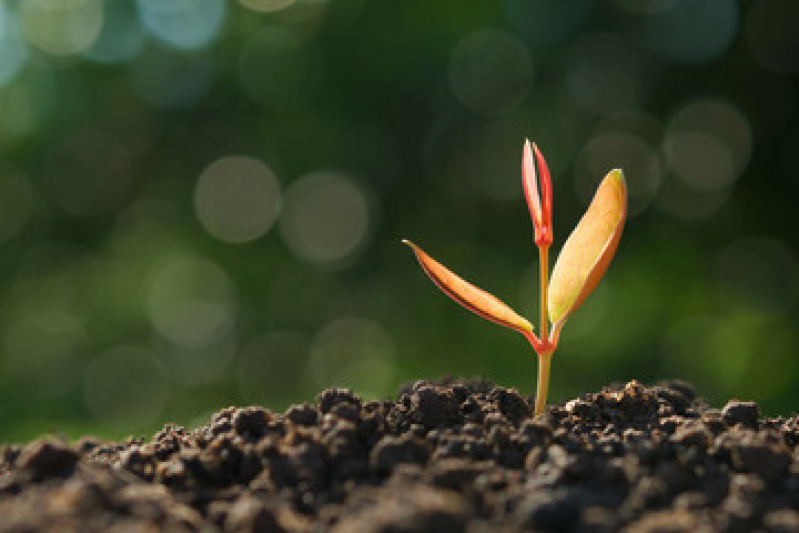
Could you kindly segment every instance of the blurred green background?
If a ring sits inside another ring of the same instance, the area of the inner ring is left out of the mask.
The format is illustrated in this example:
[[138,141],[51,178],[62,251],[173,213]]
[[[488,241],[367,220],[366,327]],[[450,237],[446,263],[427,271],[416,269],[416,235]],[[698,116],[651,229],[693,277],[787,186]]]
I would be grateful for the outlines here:
[[733,396],[759,401],[768,414],[791,414],[799,402],[797,310],[797,73],[799,69],[799,4],[793,0],[573,0],[508,0],[483,2],[342,0],[9,0],[0,8],[0,442],[28,439],[47,431],[115,437],[146,433],[171,420],[191,427],[222,406],[260,403],[277,410],[312,397],[325,386],[348,386],[370,398],[391,395],[402,381],[451,375],[480,375],[531,394],[536,378],[536,357],[523,338],[458,308],[426,280],[400,238],[410,237],[445,264],[537,321],[537,257],[520,183],[521,146],[526,136],[540,145],[554,174],[556,251],[580,217],[599,181],[611,167],[624,168],[630,188],[630,217],[616,257],[602,285],[565,328],[552,368],[551,401],[561,401],[615,381],[684,378],[716,406]]

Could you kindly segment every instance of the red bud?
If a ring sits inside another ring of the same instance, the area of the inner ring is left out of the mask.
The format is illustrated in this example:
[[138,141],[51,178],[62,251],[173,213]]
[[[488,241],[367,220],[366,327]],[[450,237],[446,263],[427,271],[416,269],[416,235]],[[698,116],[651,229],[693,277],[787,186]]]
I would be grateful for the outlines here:
[[523,187],[534,227],[535,242],[537,246],[550,246],[553,240],[552,221],[552,190],[550,173],[546,162],[537,146],[527,140],[524,145],[522,165],[522,175]]

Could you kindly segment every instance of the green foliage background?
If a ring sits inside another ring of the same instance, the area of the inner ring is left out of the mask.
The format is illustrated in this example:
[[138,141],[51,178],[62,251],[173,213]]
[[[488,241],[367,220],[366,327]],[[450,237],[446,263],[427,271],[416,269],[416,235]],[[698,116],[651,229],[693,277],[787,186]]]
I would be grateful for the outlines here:
[[759,401],[767,413],[789,415],[798,401],[796,175],[799,11],[792,0],[617,0],[611,1],[507,0],[491,2],[344,0],[137,0],[13,0],[0,5],[0,416],[0,441],[26,440],[46,431],[119,437],[149,431],[170,420],[190,426],[224,405],[261,403],[276,410],[311,398],[325,386],[350,386],[370,398],[391,395],[400,382],[443,375],[479,375],[530,393],[535,383],[535,356],[523,338],[458,309],[424,278],[400,238],[412,238],[442,262],[537,321],[536,254],[520,184],[521,145],[525,136],[538,143],[550,163],[554,179],[556,250],[576,223],[605,171],[622,166],[631,188],[631,216],[607,279],[565,328],[553,364],[551,399],[557,402],[615,381],[684,378],[716,406],[732,396]]

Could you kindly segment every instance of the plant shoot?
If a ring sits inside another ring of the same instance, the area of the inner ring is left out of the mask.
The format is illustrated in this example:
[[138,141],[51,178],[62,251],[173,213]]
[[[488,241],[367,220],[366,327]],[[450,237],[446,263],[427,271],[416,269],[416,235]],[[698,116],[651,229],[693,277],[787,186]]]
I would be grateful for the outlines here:
[[563,246],[550,276],[549,265],[549,249],[553,241],[552,208],[552,184],[547,164],[537,146],[526,140],[522,158],[522,183],[534,230],[534,241],[539,253],[540,309],[540,327],[537,335],[530,322],[496,297],[459,277],[408,240],[403,240],[413,251],[425,273],[444,293],[464,307],[489,320],[517,331],[526,337],[539,357],[535,414],[543,413],[546,405],[551,359],[565,322],[592,292],[606,271],[619,243],[627,212],[627,186],[621,170],[615,169],[609,172],[600,184],[589,207]]

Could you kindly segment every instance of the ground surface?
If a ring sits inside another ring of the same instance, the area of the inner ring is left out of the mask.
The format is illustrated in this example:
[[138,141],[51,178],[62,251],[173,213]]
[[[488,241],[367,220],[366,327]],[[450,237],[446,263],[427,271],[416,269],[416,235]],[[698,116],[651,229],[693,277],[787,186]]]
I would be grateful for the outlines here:
[[396,401],[366,402],[346,390],[324,390],[313,405],[297,405],[280,415],[258,407],[222,409],[207,426],[190,431],[169,425],[150,439],[111,445],[86,439],[71,445],[50,438],[21,447],[8,446],[0,452],[0,531],[165,531],[374,532],[646,531],[799,531],[799,419],[760,419],[757,404],[731,401],[721,410],[708,408],[686,384],[677,382],[648,387],[633,382],[548,408],[547,414],[532,418],[529,398],[485,382],[417,382],[401,391]]

